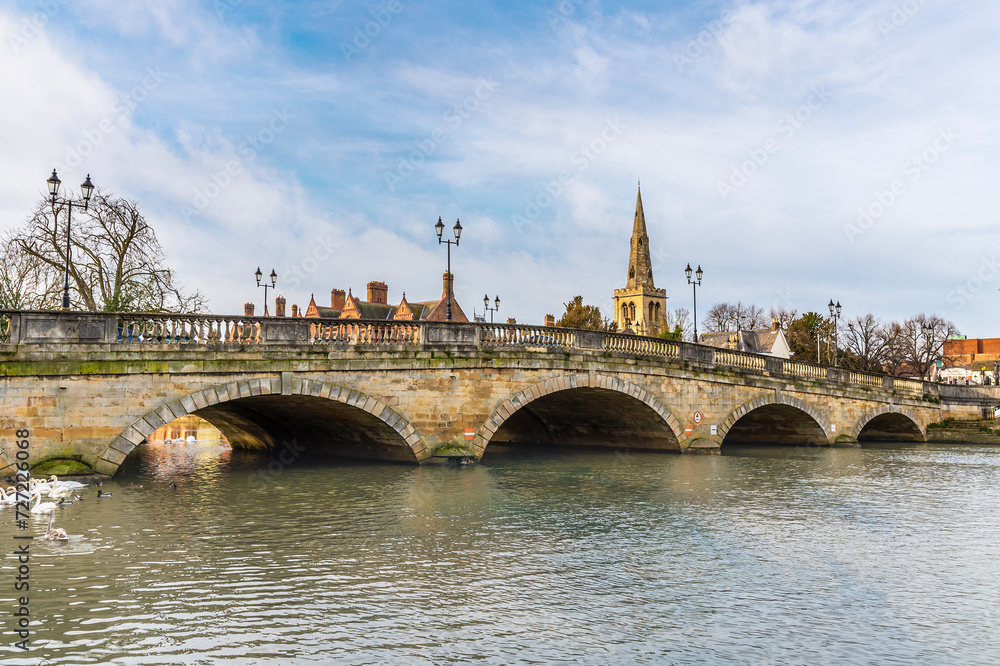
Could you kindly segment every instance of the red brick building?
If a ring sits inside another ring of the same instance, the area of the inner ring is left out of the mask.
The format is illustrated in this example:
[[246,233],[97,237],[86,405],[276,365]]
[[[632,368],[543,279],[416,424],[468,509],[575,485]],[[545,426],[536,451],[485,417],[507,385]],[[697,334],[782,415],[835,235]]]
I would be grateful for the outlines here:
[[945,341],[942,354],[945,367],[962,366],[977,369],[985,365],[991,370],[994,361],[1000,360],[1000,338],[992,338],[988,339],[954,339]]
[[332,289],[330,307],[318,306],[313,295],[303,317],[312,318],[371,319],[415,321],[447,321],[448,294],[451,292],[452,321],[467,323],[467,318],[454,296],[454,275],[442,274],[443,286],[441,297],[435,300],[414,302],[408,301],[404,291],[399,305],[390,305],[388,301],[388,286],[383,281],[368,282],[366,300],[355,297],[350,289],[346,293],[340,289]]

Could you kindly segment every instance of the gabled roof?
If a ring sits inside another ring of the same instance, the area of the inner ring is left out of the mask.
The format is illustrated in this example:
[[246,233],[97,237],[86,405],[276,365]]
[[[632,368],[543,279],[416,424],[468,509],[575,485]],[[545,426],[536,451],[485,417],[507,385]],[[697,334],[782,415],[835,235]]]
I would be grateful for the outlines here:
[[418,321],[422,319],[424,314],[430,310],[424,303],[411,303],[407,301],[406,296],[404,291],[401,302],[392,318],[397,320]]
[[304,313],[304,317],[315,318],[340,318],[341,310],[330,307],[318,306],[315,301],[314,295],[311,295],[310,302]]
[[703,334],[699,336],[699,343],[719,348],[769,355],[784,355],[788,347],[782,330],[760,329],[758,330],[743,330],[736,332],[732,331]]

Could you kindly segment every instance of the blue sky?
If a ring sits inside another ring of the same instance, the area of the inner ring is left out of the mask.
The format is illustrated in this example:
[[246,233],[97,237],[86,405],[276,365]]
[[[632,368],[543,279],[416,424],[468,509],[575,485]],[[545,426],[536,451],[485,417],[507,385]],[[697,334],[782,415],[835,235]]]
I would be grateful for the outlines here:
[[1000,4],[988,0],[608,2],[577,0],[525,2],[368,2],[20,0],[0,6],[0,84],[6,92],[0,111],[0,225],[18,226],[39,196],[54,165],[65,183],[80,183],[88,172],[99,186],[140,201],[185,284],[204,290],[215,313],[240,313],[244,301],[263,299],[251,275],[257,267],[279,272],[278,290],[290,303],[326,302],[334,286],[362,292],[369,279],[388,282],[391,302],[438,297],[446,250],[437,246],[432,224],[461,218],[465,232],[452,257],[458,298],[470,314],[486,293],[502,297],[500,316],[536,324],[578,293],[610,314],[612,290],[624,283],[637,179],[641,182],[657,286],[667,289],[669,306],[691,307],[683,270],[688,261],[705,269],[699,312],[722,300],[823,311],[830,298],[843,302],[845,318],[870,312],[886,320],[924,312],[945,315],[971,336],[996,336],[1000,281],[998,214],[1000,74]]

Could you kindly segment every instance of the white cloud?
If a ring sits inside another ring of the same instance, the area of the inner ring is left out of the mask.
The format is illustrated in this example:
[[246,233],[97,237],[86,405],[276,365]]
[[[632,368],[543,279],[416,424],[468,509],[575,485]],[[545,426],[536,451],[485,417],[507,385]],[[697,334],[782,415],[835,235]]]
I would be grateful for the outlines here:
[[[461,217],[467,230],[455,257],[461,299],[482,289],[502,295],[504,314],[535,323],[579,292],[596,303],[606,299],[623,273],[637,178],[641,176],[651,241],[664,259],[655,276],[677,305],[688,305],[683,264],[701,262],[706,271],[706,300],[774,301],[776,293],[794,292],[794,308],[819,310],[832,295],[855,313],[872,311],[886,319],[948,307],[949,291],[969,278],[983,248],[999,241],[991,193],[997,177],[998,48],[988,26],[996,26],[1000,8],[984,1],[927,3],[888,34],[878,26],[893,17],[893,1],[810,0],[732,3],[705,12],[699,4],[643,13],[625,5],[587,3],[552,31],[542,17],[516,34],[422,24],[418,11],[400,14],[398,27],[356,62],[346,63],[335,46],[357,23],[343,6],[328,12],[276,5],[266,18],[216,13],[200,2],[119,4],[94,0],[62,13],[16,53],[7,49],[0,83],[13,101],[0,110],[2,220],[18,224],[39,195],[49,170],[109,117],[115,126],[62,180],[76,184],[89,170],[96,183],[141,200],[187,283],[207,290],[217,311],[238,311],[254,291],[251,275],[259,262],[289,272],[332,234],[342,251],[288,299],[304,306],[309,294],[381,278],[418,299],[436,296],[445,259],[429,228],[438,217]],[[849,242],[843,230],[874,197],[904,174],[905,163],[949,126],[961,136],[864,234]],[[245,139],[268,127],[274,109],[288,108],[295,118],[232,174],[227,171]],[[574,177],[521,234],[510,221],[567,168]],[[987,335],[994,303],[983,290],[953,315],[969,333]],[[734,194],[723,200],[717,186],[773,138],[779,145]],[[439,128],[447,134],[394,192],[384,180]],[[574,170],[573,157],[595,139],[610,118],[628,127],[582,170]],[[159,65],[165,79],[124,115],[114,106]],[[778,124],[803,106],[819,84],[832,94],[789,134]],[[499,84],[455,125],[444,116],[475,93],[484,77]],[[335,36],[326,44],[300,46],[284,31],[296,8],[316,26],[294,25],[306,45],[326,31]],[[406,34],[435,35],[432,45],[412,50],[395,40]],[[674,58],[708,29],[691,64],[678,68]],[[17,33],[22,16],[0,12],[0,34]],[[86,26],[112,33],[109,39],[66,27],[82,17]],[[183,213],[200,192],[207,201],[195,217]],[[723,7],[736,7],[718,30]]]

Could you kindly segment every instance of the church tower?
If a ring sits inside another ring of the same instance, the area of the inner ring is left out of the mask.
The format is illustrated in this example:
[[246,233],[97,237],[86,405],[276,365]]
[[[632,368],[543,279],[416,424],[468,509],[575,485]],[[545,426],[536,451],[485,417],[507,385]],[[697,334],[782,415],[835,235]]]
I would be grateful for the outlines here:
[[664,289],[656,289],[654,284],[648,239],[640,189],[637,195],[636,208],[631,242],[626,288],[614,290],[615,314],[616,328],[620,331],[628,330],[641,335],[657,335],[664,319],[666,307],[666,293]]

